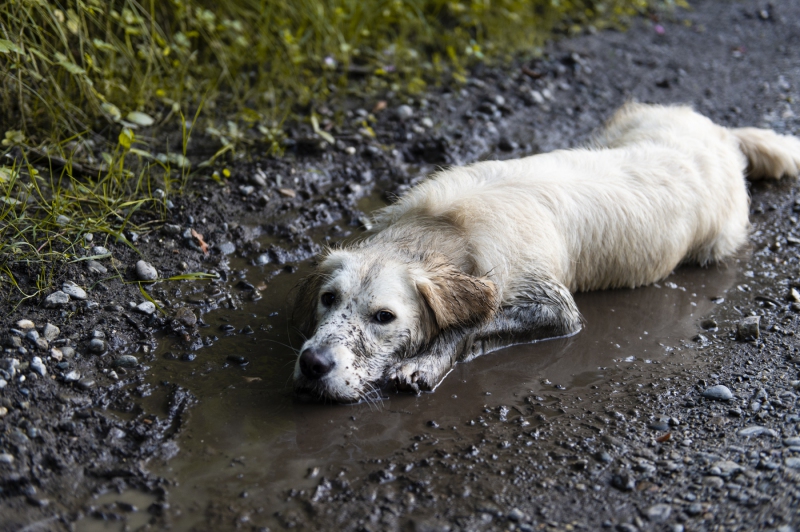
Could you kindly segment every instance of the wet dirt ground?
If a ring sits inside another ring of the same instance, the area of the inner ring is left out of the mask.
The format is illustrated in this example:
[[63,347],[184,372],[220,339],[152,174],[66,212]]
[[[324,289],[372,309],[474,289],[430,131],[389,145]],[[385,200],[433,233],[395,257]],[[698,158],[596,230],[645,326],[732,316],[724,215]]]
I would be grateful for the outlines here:
[[[143,302],[138,286],[75,267],[60,274],[86,288],[93,305],[78,301],[56,310],[25,304],[5,316],[6,360],[16,357],[22,363],[0,393],[4,413],[0,419],[0,530],[268,529],[423,530],[793,530],[800,526],[800,447],[798,305],[790,290],[800,287],[797,183],[784,182],[752,189],[753,244],[735,259],[711,268],[683,267],[655,286],[577,295],[587,328],[573,338],[512,347],[457,367],[434,393],[417,397],[385,390],[383,400],[353,406],[308,404],[293,398],[290,380],[295,357],[286,299],[320,246],[360,234],[360,216],[440,165],[518,156],[579,144],[624,100],[690,104],[722,125],[760,126],[800,135],[800,2],[699,2],[672,18],[638,21],[628,33],[606,32],[559,41],[549,46],[543,59],[502,69],[477,69],[463,89],[442,88],[410,102],[390,99],[366,135],[362,124],[376,102],[355,102],[348,123],[332,128],[337,146],[322,146],[303,128],[294,130],[287,157],[238,163],[226,188],[209,181],[176,202],[169,225],[139,238],[140,251],[163,277],[191,270],[217,273],[219,280],[159,283],[147,289],[164,306],[166,316],[148,316],[127,306]],[[58,362],[29,344],[23,354],[11,339],[22,318],[61,328],[51,345],[75,351]],[[105,241],[114,258],[107,261],[129,279],[138,256],[121,245]],[[737,340],[737,324],[747,315],[761,315],[759,340]],[[702,395],[717,383],[729,387],[734,398],[718,402]],[[185,230],[200,231],[212,249],[206,257]],[[33,355],[44,358],[45,376],[30,369]],[[412,116],[397,118],[401,104],[409,104]],[[91,339],[104,341],[104,351],[95,353]]]

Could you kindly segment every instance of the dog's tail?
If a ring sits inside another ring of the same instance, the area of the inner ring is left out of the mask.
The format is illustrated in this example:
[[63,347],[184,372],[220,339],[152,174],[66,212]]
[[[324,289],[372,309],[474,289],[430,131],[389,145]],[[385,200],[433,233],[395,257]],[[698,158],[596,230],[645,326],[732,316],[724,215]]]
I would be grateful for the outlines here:
[[739,142],[740,149],[748,159],[747,177],[751,180],[772,179],[779,179],[784,176],[795,177],[800,173],[800,139],[792,136],[780,135],[771,130],[755,128],[740,128],[730,130]]

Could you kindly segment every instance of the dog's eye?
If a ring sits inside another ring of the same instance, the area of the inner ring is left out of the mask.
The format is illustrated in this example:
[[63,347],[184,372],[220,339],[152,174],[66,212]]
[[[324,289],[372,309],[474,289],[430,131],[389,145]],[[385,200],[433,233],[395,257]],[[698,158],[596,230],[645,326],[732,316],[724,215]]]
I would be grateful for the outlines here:
[[394,320],[395,316],[390,311],[382,310],[375,314],[375,321],[381,324],[386,324]]
[[323,293],[321,297],[321,302],[324,306],[329,307],[335,302],[336,298],[335,294],[330,292],[326,292],[328,293]]

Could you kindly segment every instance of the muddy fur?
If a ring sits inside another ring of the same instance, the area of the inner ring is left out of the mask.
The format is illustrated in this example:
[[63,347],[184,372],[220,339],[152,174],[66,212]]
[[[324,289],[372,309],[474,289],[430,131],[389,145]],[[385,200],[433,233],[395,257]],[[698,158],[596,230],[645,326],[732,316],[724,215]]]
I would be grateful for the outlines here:
[[[506,345],[574,334],[581,329],[581,317],[570,294],[575,291],[639,286],[661,280],[682,262],[710,263],[729,257],[747,240],[749,199],[744,178],[771,179],[797,175],[800,164],[800,140],[753,128],[728,130],[687,108],[628,104],[618,111],[586,149],[562,150],[515,160],[483,162],[438,173],[374,215],[374,234],[352,247],[327,251],[320,259],[318,271],[300,287],[296,311],[307,338],[295,369],[296,387],[333,400],[354,401],[366,397],[381,381],[392,380],[402,389],[432,390],[455,364]],[[325,372],[311,372],[311,361]]]

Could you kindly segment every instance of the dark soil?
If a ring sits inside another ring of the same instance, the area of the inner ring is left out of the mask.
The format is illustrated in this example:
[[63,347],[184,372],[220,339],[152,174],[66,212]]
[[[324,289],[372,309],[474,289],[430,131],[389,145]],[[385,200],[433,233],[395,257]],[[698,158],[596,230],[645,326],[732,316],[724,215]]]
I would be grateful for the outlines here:
[[[202,385],[153,380],[162,357],[191,362],[218,339],[206,323],[216,309],[247,309],[253,301],[282,292],[299,280],[297,270],[324,245],[358,233],[367,198],[401,193],[437,166],[511,157],[581,144],[623,101],[687,103],[722,125],[767,127],[800,136],[800,2],[697,1],[692,9],[661,20],[638,20],[628,33],[608,32],[562,40],[549,46],[543,59],[507,67],[477,69],[464,88],[443,88],[409,102],[392,100],[378,113],[375,101],[353,102],[347,123],[330,130],[338,142],[330,147],[299,126],[291,133],[286,157],[231,164],[232,176],[225,186],[201,179],[171,210],[168,225],[137,237],[141,257],[121,243],[92,241],[108,248],[114,257],[101,261],[109,273],[95,273],[83,262],[61,269],[55,285],[71,280],[86,289],[89,297],[51,310],[38,302],[4,302],[1,330],[5,341],[0,401],[0,530],[53,530],[89,527],[100,522],[132,526],[131,513],[145,514],[144,526],[184,528],[186,513],[200,515],[202,529],[486,530],[793,530],[800,525],[800,459],[798,393],[800,375],[799,314],[790,289],[798,287],[800,195],[793,181],[752,190],[753,249],[727,266],[736,272],[736,282],[683,340],[681,358],[665,364],[617,364],[604,368],[585,386],[567,390],[543,379],[531,393],[500,404],[487,394],[484,407],[461,402],[446,427],[424,417],[405,445],[378,451],[347,467],[325,462],[309,478],[281,479],[293,486],[278,498],[222,497],[198,509],[171,501],[180,484],[163,468],[183,452],[180,445],[194,409],[203,408]],[[218,274],[216,281],[156,283],[145,287],[165,311],[148,315],[131,307],[144,302],[138,283],[122,283],[136,278],[133,265],[143,256],[163,277],[199,271]],[[149,507],[136,509],[123,502],[98,503],[94,496],[133,490],[149,495]],[[47,322],[61,329],[45,348],[26,337],[17,321],[31,319],[42,335]],[[737,323],[747,315],[761,315],[759,339],[737,340]],[[701,393],[715,384],[725,384],[735,395],[729,402],[706,399]],[[35,283],[37,272],[15,271],[23,289]],[[206,255],[188,229],[198,232],[211,248]],[[373,137],[362,126],[374,107]],[[35,372],[34,356],[42,357],[46,372]],[[62,351],[61,361],[51,357],[52,346]]]

